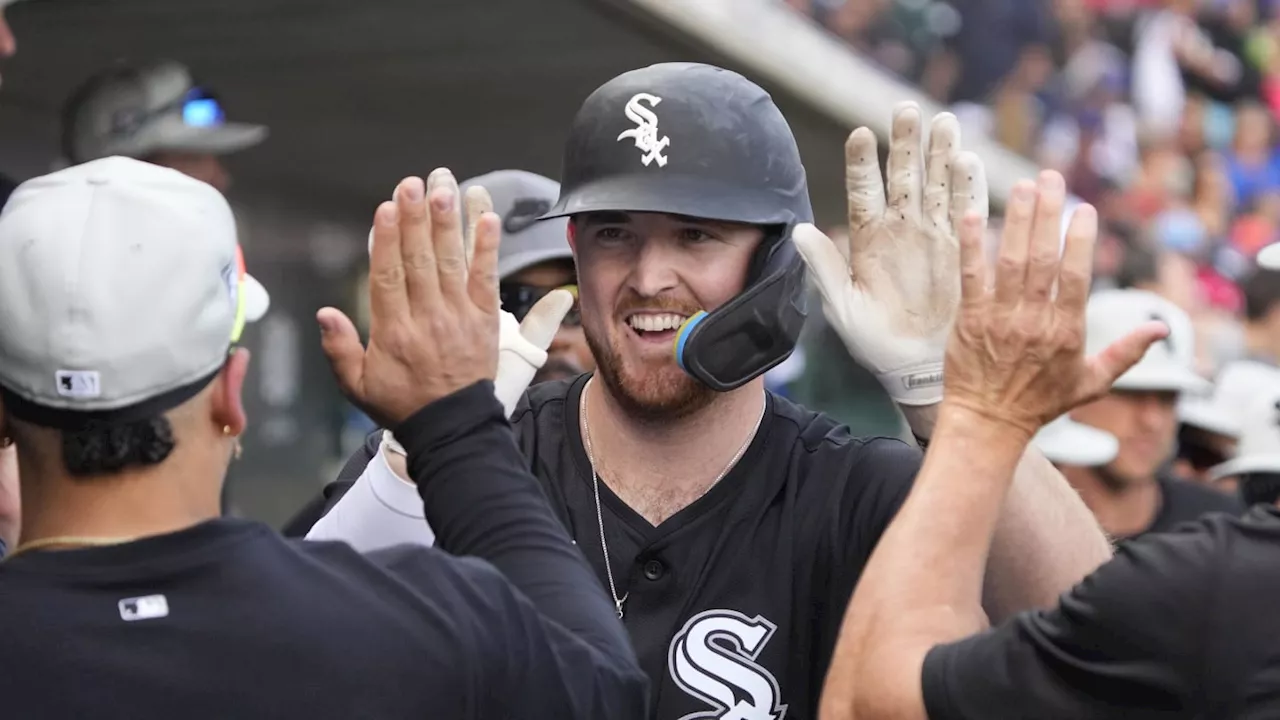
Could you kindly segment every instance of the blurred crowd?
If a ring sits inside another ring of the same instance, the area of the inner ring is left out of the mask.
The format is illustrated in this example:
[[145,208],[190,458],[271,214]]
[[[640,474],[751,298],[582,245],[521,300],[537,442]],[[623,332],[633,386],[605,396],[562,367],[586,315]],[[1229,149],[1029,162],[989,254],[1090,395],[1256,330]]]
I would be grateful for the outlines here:
[[1096,260],[1096,288],[1135,287],[1156,292],[1188,312],[1196,330],[1196,367],[1209,378],[1231,361],[1250,357],[1276,363],[1280,335],[1267,319],[1280,303],[1280,274],[1253,270],[1257,251],[1280,238],[1280,154],[1277,150],[1276,119],[1280,109],[1280,2],[1263,0],[785,0],[876,63],[914,84],[957,115],[966,134],[989,136],[1044,168],[1061,170],[1075,199],[1097,205],[1104,225]]
[[1275,275],[1251,273],[1257,251],[1280,237],[1280,155],[1277,151],[1276,119],[1280,109],[1280,3],[1267,0],[785,0],[881,66],[913,82],[959,117],[966,133],[987,135],[1043,167],[1062,171],[1075,198],[1098,205],[1106,231],[1097,256],[1098,286],[1139,287],[1156,291],[1189,313],[1196,327],[1198,367],[1208,376],[1230,360],[1259,355],[1273,359],[1277,349],[1250,331],[1246,318],[1260,319],[1276,301]]

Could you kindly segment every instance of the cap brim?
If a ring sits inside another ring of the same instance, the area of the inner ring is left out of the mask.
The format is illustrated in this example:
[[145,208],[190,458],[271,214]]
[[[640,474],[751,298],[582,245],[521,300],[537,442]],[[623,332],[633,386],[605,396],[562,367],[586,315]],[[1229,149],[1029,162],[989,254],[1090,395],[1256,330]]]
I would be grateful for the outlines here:
[[251,323],[260,320],[267,312],[270,306],[270,297],[264,286],[254,278],[246,274],[243,280],[245,311],[245,321]]
[[1280,243],[1274,243],[1265,247],[1259,251],[1256,257],[1257,264],[1262,268],[1270,270],[1280,271]]
[[1197,398],[1186,400],[1178,405],[1178,418],[1183,423],[1213,433],[1237,439],[1242,431],[1242,422],[1238,413],[1234,413],[1217,403]]
[[1228,477],[1250,473],[1265,472],[1280,472],[1280,453],[1267,453],[1241,456],[1215,466],[1209,470],[1210,478],[1215,481]]
[[261,125],[229,123],[210,127],[194,127],[185,125],[174,127],[166,127],[157,134],[152,143],[154,150],[203,153],[215,155],[223,155],[238,152],[257,145],[265,140],[269,131],[267,127]]
[[1139,363],[1118,379],[1112,387],[1116,390],[1190,393],[1207,394],[1212,388],[1212,383],[1189,369],[1178,365],[1159,363]]
[[514,253],[510,255],[499,259],[497,269],[499,278],[504,279],[529,267],[545,262],[559,260],[573,262],[572,250],[566,248],[549,248],[537,249]]
[[1073,421],[1058,421],[1044,428],[1034,437],[1033,442],[1043,455],[1053,463],[1086,467],[1097,467],[1112,462],[1118,453],[1119,445],[1115,437],[1107,433]]

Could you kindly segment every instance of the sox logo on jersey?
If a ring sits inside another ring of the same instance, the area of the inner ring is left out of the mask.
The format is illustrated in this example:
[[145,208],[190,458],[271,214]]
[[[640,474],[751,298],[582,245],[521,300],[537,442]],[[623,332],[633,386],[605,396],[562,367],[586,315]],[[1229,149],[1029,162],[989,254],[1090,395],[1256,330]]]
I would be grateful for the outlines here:
[[712,709],[686,715],[680,720],[784,720],[787,708],[781,701],[779,684],[773,675],[755,661],[778,627],[760,615],[750,618],[735,610],[714,609],[701,612],[691,618],[677,634],[670,645],[668,667],[673,679],[682,690],[710,705]]

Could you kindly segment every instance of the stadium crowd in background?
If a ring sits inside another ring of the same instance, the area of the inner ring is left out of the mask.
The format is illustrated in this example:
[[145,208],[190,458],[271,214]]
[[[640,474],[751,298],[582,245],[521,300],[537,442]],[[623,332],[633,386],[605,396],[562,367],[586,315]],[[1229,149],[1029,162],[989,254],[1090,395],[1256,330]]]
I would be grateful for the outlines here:
[[[1102,232],[1095,256],[1095,289],[1130,288],[1154,292],[1188,315],[1195,371],[1214,380],[1240,360],[1280,366],[1280,271],[1258,268],[1257,254],[1280,237],[1280,3],[1264,0],[786,0],[787,4],[847,42],[864,57],[913,84],[957,115],[967,136],[985,135],[1039,165],[1063,172],[1073,199],[1098,207]],[[1209,468],[1226,460],[1238,438],[1238,422],[1207,420],[1202,409],[1210,399],[1189,390],[1179,402],[1178,469],[1211,483]]]
[[[247,272],[220,156],[258,144],[266,127],[232,124],[180,63],[114,68],[83,85],[63,108],[65,168],[15,186],[0,219],[0,615],[12,624],[0,649],[0,708],[21,717],[422,717],[783,718],[1276,717],[1273,602],[1280,584],[1280,194],[1280,4],[1249,1],[787,0],[951,108],[928,121],[914,102],[895,107],[883,170],[874,132],[859,127],[844,145],[849,226],[827,235],[814,226],[806,171],[789,124],[766,91],[736,72],[698,63],[660,63],[616,76],[585,99],[568,133],[560,181],[509,168],[459,183],[447,168],[401,180],[369,230],[368,338],[336,307],[317,312],[322,347],[344,396],[378,425],[340,475],[284,529],[228,515],[223,490],[245,429],[246,326],[267,314],[270,296]],[[1012,186],[1003,218],[990,218],[984,162],[962,145],[961,128],[1011,147],[1046,169]],[[908,426],[902,440],[857,431],[789,400],[857,383],[869,384],[852,402],[870,423],[885,409]],[[807,312],[855,375],[819,382],[796,348],[809,292],[821,297]],[[0,14],[0,58],[16,49]],[[48,677],[76,680],[51,695]]]
[[1072,195],[1099,208],[1105,231],[1095,267],[1099,284],[1150,288],[1190,313],[1197,329],[1199,370],[1210,375],[1225,362],[1249,355],[1280,361],[1280,332],[1265,339],[1245,331],[1245,320],[1259,320],[1277,303],[1276,275],[1251,283],[1253,258],[1262,247],[1280,238],[1280,155],[1275,123],[1280,114],[1280,2],[1257,0],[786,0],[880,65],[910,81],[957,114],[966,133],[985,134],[1042,166],[1063,172]]

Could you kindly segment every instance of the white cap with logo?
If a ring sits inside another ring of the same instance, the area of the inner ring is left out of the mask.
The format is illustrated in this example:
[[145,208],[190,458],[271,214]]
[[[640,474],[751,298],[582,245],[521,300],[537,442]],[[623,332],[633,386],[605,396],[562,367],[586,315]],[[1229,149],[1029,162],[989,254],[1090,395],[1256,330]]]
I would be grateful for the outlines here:
[[1238,439],[1243,429],[1244,419],[1241,412],[1257,393],[1259,389],[1275,382],[1279,371],[1271,365],[1251,360],[1229,362],[1220,372],[1210,393],[1184,395],[1180,402],[1178,410],[1180,422],[1217,434]]
[[1169,301],[1151,292],[1136,289],[1102,290],[1091,296],[1087,309],[1087,354],[1099,353],[1148,321],[1165,322],[1170,331],[1167,337],[1151,346],[1141,360],[1112,385],[1115,390],[1191,393],[1204,392],[1212,385],[1194,370],[1195,340],[1191,321],[1185,312]]
[[1210,470],[1210,477],[1215,480],[1250,473],[1280,473],[1280,381],[1270,387],[1260,387],[1243,410],[1243,428],[1240,432],[1240,443],[1235,449],[1235,457]]
[[19,185],[0,215],[0,388],[7,410],[24,420],[51,427],[72,428],[91,420],[136,420],[166,411],[194,396],[214,378],[246,323],[262,316],[265,290],[250,291],[231,209],[217,189],[174,170],[127,158],[114,157],[74,166]]
[[1215,480],[1227,477],[1259,472],[1280,473],[1280,369],[1274,369],[1270,377],[1259,375],[1247,403],[1237,409],[1241,416],[1241,430],[1234,458],[1210,469],[1210,477]]

